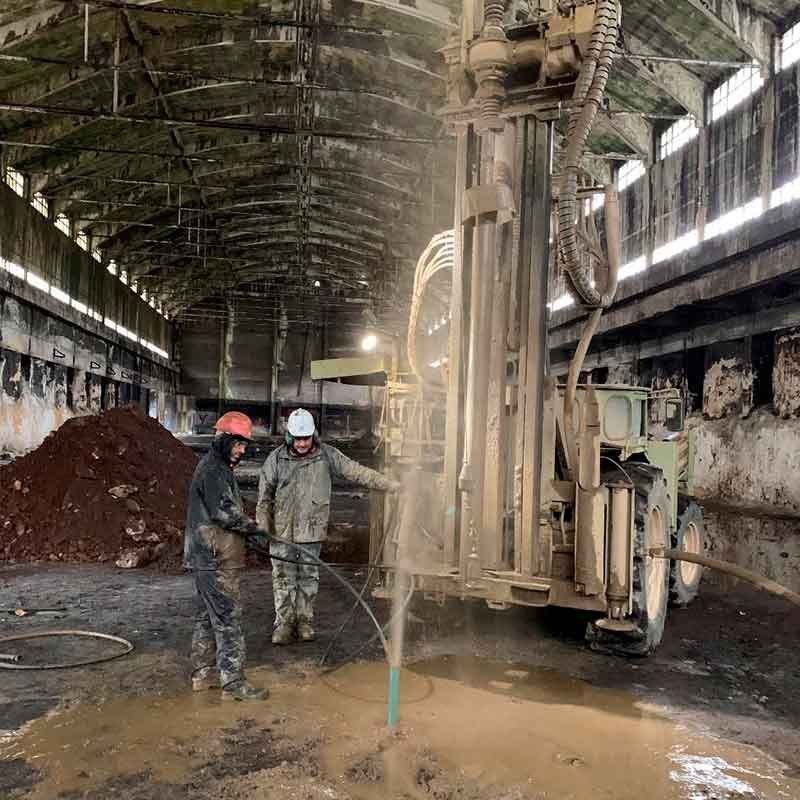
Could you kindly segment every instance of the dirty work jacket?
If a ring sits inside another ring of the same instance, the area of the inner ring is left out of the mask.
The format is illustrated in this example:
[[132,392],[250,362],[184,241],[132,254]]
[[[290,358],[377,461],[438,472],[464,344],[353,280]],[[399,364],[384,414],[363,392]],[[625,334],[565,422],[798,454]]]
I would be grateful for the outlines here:
[[257,532],[256,523],[245,515],[241,495],[226,453],[222,452],[222,442],[219,438],[214,440],[211,450],[203,457],[197,466],[190,486],[184,544],[184,567],[197,570],[207,570],[239,568],[244,566],[246,536]]
[[396,487],[393,481],[347,457],[337,449],[325,444],[319,444],[314,452],[304,457],[295,455],[285,443],[272,452],[262,468],[259,485],[259,496],[256,518],[260,527],[282,538],[299,543],[320,542],[326,540],[330,510],[331,476],[339,477],[365,487],[389,492]]

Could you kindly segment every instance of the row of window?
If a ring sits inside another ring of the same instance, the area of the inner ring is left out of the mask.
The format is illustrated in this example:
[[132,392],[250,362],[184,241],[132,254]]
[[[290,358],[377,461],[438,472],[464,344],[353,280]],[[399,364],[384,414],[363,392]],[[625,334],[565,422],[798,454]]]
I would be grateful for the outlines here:
[[[154,297],[149,297],[146,289],[140,292],[136,281],[128,282],[128,276],[125,270],[118,271],[115,263],[112,259],[107,266],[108,271],[119,278],[125,285],[129,285],[132,290],[141,296],[142,300],[148,303],[150,307],[166,319],[168,315],[163,306],[162,302]],[[4,182],[17,194],[21,197],[25,198],[25,178],[23,174],[11,167],[7,167],[4,174]],[[38,192],[33,194],[31,205],[46,218],[50,218],[50,204],[47,198]],[[70,219],[64,214],[58,214],[53,221],[56,228],[71,239],[71,226]],[[74,239],[75,243],[85,251],[90,253],[90,241],[88,235],[81,231],[76,231]],[[91,252],[92,257],[99,263],[103,263],[102,253],[98,248],[93,248]]]
[[[765,210],[765,204],[762,198],[758,197],[706,224],[702,240],[706,241],[725,234],[762,215]],[[700,237],[697,229],[693,229],[677,238],[654,249],[651,262],[655,264],[673,257],[700,244]],[[772,192],[769,204],[771,208],[800,200],[800,176],[789,181]],[[643,255],[621,267],[619,273],[620,281],[644,271],[647,267],[646,257]],[[565,293],[549,304],[550,311],[558,311],[573,304],[572,296]]]
[[0,258],[0,269],[4,270],[18,278],[25,281],[34,288],[47,294],[62,303],[71,307],[80,313],[98,322],[102,322],[106,327],[134,342],[138,343],[147,349],[165,359],[169,358],[168,353],[153,343],[112,320],[96,310],[89,307],[53,285],[33,272],[13,262]]
[[[713,91],[711,102],[711,118],[715,122],[760,89],[764,83],[760,68],[756,64],[742,68]],[[761,215],[765,209],[763,200],[759,197],[723,215],[705,226],[704,241],[724,234]],[[658,143],[658,157],[663,159],[677,151],[697,137],[699,130],[693,118],[687,117],[677,121],[661,134]],[[786,32],[778,41],[776,63],[776,70],[784,70],[800,61],[800,22]],[[655,264],[673,257],[699,244],[699,232],[695,229],[654,249],[651,263]],[[617,170],[617,185],[620,193],[647,174],[642,160],[628,160]],[[770,206],[774,207],[800,199],[800,176],[773,190]],[[621,267],[619,275],[620,281],[644,271],[648,265],[644,255]],[[573,304],[571,296],[565,293],[549,304],[550,311],[557,311]],[[604,196],[595,195],[591,202],[586,201],[585,214],[602,207]]]
[[[752,66],[748,65],[741,68],[712,92],[710,113],[712,122],[718,120],[758,91],[765,84],[760,65],[754,62]],[[659,136],[658,158],[662,159],[678,150],[698,135],[698,128],[695,120],[691,116],[676,122]],[[778,40],[775,62],[776,71],[785,70],[800,61],[800,23],[797,23]]]

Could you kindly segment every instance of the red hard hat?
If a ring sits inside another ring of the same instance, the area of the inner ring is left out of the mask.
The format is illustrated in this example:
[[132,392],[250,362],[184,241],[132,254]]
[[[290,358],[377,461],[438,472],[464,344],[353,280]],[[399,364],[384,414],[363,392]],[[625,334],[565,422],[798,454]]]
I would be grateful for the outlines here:
[[248,416],[241,412],[235,411],[225,413],[215,424],[215,430],[221,433],[225,433],[240,437],[248,440],[252,439],[252,422]]

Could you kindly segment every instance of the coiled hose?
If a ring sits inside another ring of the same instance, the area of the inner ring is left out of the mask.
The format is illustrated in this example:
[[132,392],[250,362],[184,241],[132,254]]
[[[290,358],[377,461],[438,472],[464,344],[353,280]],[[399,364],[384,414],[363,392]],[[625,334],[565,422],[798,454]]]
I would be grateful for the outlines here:
[[566,150],[561,171],[558,202],[558,252],[561,265],[578,300],[589,306],[601,306],[611,302],[593,284],[582,268],[577,233],[577,201],[578,175],[587,140],[603,100],[612,62],[616,54],[619,29],[619,0],[600,0],[590,41],[573,95],[573,107],[570,112]]
[[415,272],[407,335],[407,357],[412,371],[421,383],[430,382],[419,360],[417,350],[418,322],[427,286],[431,279],[442,270],[453,270],[455,249],[455,235],[452,229],[435,235],[418,260]]

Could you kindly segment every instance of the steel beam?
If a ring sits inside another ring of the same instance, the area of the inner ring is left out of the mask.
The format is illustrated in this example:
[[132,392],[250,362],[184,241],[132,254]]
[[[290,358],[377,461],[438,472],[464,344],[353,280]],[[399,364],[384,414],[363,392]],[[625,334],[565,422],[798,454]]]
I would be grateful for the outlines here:
[[[635,68],[636,75],[656,87],[679,104],[700,123],[704,120],[705,83],[688,70],[682,60],[666,59],[657,56],[649,59],[626,53],[622,56]],[[639,53],[645,49],[644,44],[636,37],[625,31],[625,44]]]

